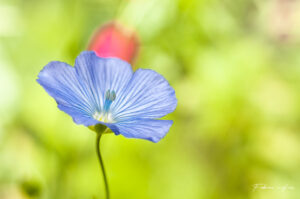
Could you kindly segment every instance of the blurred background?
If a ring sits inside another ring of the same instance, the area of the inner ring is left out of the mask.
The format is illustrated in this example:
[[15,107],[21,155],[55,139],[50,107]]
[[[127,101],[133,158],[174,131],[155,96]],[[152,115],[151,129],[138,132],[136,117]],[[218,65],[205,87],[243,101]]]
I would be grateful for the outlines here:
[[[300,2],[295,0],[111,0],[0,0],[0,199],[99,199],[104,198],[104,187],[95,150],[95,133],[84,127],[76,125],[69,116],[58,110],[55,102],[36,81],[37,75],[44,65],[53,60],[64,61],[73,65],[76,57],[80,52],[89,48],[91,39],[103,25],[115,20],[136,34],[140,41],[133,45],[139,49],[132,62],[135,68],[151,68],[164,75],[175,89],[178,100],[178,106],[175,112],[165,118],[175,120],[167,136],[157,144],[142,140],[128,139],[121,136],[107,135],[102,138],[102,149],[110,185],[112,199],[249,199],[295,199],[300,197],[300,92]],[[264,184],[270,188],[255,189],[255,184]]]

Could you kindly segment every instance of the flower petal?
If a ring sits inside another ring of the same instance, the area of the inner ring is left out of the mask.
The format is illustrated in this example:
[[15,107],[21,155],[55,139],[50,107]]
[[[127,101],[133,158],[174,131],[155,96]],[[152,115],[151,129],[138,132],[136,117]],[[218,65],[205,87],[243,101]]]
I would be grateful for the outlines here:
[[116,135],[121,134],[126,137],[129,138],[136,138],[145,139],[156,143],[157,142],[165,136],[171,126],[173,122],[173,121],[169,120],[165,120],[145,119],[141,119],[137,120],[130,120],[121,122],[114,124],[106,124]]
[[95,125],[102,122],[96,120],[89,115],[85,114],[83,114],[75,108],[66,106],[61,104],[58,104],[58,108],[62,111],[72,116],[73,120],[76,124],[81,124],[87,126],[91,126]]
[[[58,104],[58,107],[63,111],[73,117],[74,121],[78,124],[82,124],[86,125],[92,122],[87,120],[94,120],[90,116],[94,111],[94,107],[89,103],[88,98],[79,83],[77,77],[75,69],[69,65],[63,62],[53,61],[46,65],[40,73],[39,73],[37,81],[47,92],[50,95],[55,99]],[[85,120],[81,119],[85,117]]]
[[131,67],[128,63],[117,58],[101,58],[96,55],[93,51],[84,51],[76,58],[75,67],[77,74],[80,79],[81,84],[89,93],[87,94],[91,97],[90,101],[101,109],[97,111],[103,110],[105,95],[107,90],[115,91],[117,98],[123,90],[132,77],[133,72]]
[[139,118],[150,119],[159,118],[164,116],[169,113],[174,111],[177,105],[177,101],[174,90],[165,79],[164,77],[152,70],[140,69],[135,72],[123,93],[122,92],[122,96],[117,99],[116,98],[116,102],[112,104],[111,109],[116,121],[124,121],[133,118]]

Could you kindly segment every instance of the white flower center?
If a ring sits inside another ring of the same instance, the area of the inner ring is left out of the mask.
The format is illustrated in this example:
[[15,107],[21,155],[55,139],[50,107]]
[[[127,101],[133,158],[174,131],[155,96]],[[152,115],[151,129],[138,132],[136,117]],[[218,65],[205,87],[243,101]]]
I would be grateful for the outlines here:
[[115,122],[113,118],[111,113],[109,112],[103,113],[95,112],[93,116],[93,118],[99,121],[107,123],[113,123]]

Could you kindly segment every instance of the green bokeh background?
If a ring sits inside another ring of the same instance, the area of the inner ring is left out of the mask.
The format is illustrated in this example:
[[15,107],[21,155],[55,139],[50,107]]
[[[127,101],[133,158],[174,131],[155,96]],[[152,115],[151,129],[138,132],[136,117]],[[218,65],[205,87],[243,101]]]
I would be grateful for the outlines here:
[[[103,136],[102,149],[110,184],[112,199],[278,199],[296,199],[300,197],[300,135],[300,33],[300,6],[298,1],[260,0],[76,0],[0,0],[0,199],[87,199],[104,198],[104,188],[95,150],[95,133],[84,127],[74,124],[71,118],[56,108],[56,103],[35,81],[39,71],[51,60],[65,61],[73,65],[76,56],[85,49],[94,31],[104,23],[116,19],[127,26],[134,28],[139,35],[141,44],[135,67],[151,68],[164,75],[175,89],[178,100],[178,106],[175,112],[165,118],[174,120],[174,124],[165,138],[156,144],[143,140],[129,139],[111,134]],[[254,184],[265,184],[274,190],[253,189]],[[283,187],[289,187],[284,192]]]

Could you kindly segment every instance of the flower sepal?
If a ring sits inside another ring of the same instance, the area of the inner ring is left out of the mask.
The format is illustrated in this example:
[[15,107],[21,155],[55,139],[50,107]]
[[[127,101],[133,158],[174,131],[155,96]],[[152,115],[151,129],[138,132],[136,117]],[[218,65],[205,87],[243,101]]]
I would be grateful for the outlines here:
[[113,133],[109,128],[102,124],[95,124],[97,125],[88,126],[89,129],[97,133],[105,134],[112,133]]

